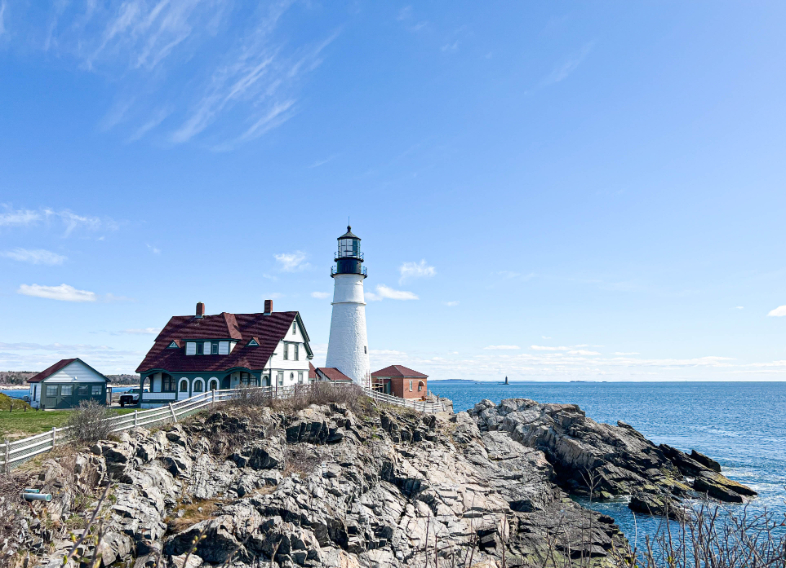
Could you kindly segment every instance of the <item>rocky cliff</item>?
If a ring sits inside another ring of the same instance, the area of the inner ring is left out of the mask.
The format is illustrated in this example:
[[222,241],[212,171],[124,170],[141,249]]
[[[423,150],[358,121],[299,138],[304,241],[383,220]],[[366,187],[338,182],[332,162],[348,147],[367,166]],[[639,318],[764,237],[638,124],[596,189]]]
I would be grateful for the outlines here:
[[678,518],[685,513],[681,503],[684,498],[705,495],[726,502],[741,503],[757,494],[754,490],[724,477],[718,463],[695,450],[689,455],[667,445],[657,446],[628,424],[619,421],[616,426],[598,423],[587,417],[578,406],[569,404],[542,404],[526,399],[507,399],[498,406],[486,399],[469,411],[482,431],[499,431],[507,433],[511,439],[527,447],[542,451],[555,471],[555,482],[572,494],[591,495],[597,499],[609,499],[621,496],[631,496],[629,507],[635,511]]
[[[589,558],[587,565],[614,566],[619,559],[614,551],[625,550],[625,540],[611,518],[582,508],[568,497],[567,491],[583,492],[581,472],[591,471],[600,495],[642,491],[650,484],[658,498],[690,492],[689,481],[679,472],[691,470],[699,480],[707,468],[719,477],[712,463],[656,447],[630,427],[598,425],[585,417],[578,407],[504,400],[498,408],[486,400],[469,413],[421,415],[395,409],[331,404],[290,411],[226,406],[154,432],[140,428],[89,448],[71,448],[7,478],[0,506],[5,526],[0,563],[23,566],[58,566],[85,526],[105,483],[110,487],[91,532],[78,551],[84,558],[98,557],[105,566],[196,568],[200,566],[342,567],[497,566],[561,566],[569,558]],[[55,495],[51,503],[24,504],[15,492],[27,485]]]

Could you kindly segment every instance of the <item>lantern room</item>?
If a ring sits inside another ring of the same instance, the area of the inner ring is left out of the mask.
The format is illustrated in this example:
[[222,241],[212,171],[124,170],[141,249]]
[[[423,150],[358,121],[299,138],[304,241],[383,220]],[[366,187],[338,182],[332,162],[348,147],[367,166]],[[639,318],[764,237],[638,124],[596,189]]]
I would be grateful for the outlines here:
[[346,233],[338,238],[338,249],[335,257],[336,265],[331,271],[331,276],[338,274],[358,274],[367,277],[367,270],[362,266],[363,260],[363,255],[360,249],[360,241],[362,240],[351,232],[351,227],[348,225]]

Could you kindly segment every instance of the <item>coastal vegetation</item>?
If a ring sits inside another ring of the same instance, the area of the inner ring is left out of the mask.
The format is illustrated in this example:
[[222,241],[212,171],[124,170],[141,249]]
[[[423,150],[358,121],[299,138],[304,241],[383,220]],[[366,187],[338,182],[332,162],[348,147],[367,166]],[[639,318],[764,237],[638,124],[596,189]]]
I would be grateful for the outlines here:
[[[0,439],[7,439],[12,440],[45,432],[50,430],[54,427],[60,428],[66,425],[74,410],[58,410],[38,411],[30,408],[26,403],[17,399],[13,411],[9,413],[6,403],[4,412],[3,398],[0,398]],[[133,409],[107,409],[111,414],[123,414],[134,411]],[[17,406],[18,403],[26,406]]]

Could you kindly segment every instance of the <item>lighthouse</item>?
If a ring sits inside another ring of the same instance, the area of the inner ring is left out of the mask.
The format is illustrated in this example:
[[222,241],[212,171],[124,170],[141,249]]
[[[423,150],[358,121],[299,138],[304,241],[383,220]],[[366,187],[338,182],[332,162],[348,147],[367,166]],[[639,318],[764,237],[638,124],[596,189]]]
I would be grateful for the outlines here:
[[363,284],[368,272],[363,265],[364,258],[360,248],[361,239],[352,233],[350,225],[346,233],[338,238],[338,249],[334,259],[336,264],[331,270],[331,276],[334,280],[334,293],[332,305],[332,315],[326,363],[326,367],[336,368],[359,385],[366,387],[370,386],[370,377]]

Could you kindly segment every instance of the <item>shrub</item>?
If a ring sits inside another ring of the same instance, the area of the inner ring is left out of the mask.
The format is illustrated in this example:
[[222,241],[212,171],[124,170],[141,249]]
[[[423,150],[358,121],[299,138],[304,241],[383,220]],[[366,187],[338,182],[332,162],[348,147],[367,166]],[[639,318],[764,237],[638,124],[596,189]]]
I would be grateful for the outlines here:
[[93,400],[85,400],[80,402],[78,407],[73,411],[66,422],[66,426],[70,428],[69,434],[72,439],[78,442],[87,443],[92,443],[101,440],[108,439],[112,432],[112,423],[108,420],[112,415],[109,409]]

